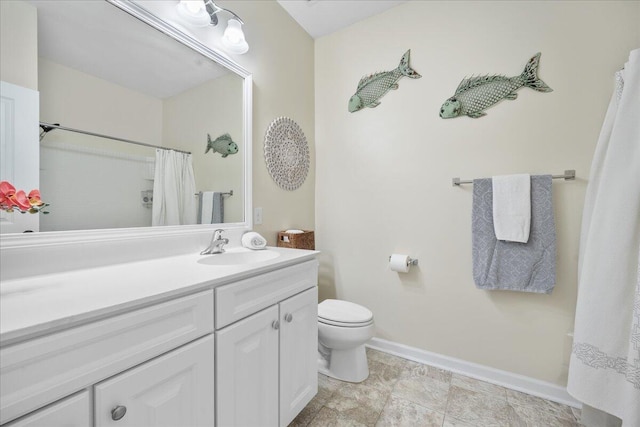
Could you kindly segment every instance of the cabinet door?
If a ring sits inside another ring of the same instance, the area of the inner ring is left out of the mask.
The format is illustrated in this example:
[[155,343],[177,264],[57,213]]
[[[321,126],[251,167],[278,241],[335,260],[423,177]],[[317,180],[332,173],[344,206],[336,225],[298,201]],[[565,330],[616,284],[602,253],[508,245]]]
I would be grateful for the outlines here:
[[89,394],[86,390],[69,397],[61,400],[43,409],[37,411],[22,418],[17,421],[4,425],[7,427],[49,427],[53,426],[76,427],[84,427],[92,425],[91,412],[91,403],[89,398]]
[[105,381],[95,386],[95,413],[96,427],[105,426],[129,427],[176,426],[206,426],[210,427],[214,425],[214,335],[209,335]]
[[278,306],[273,306],[216,332],[216,362],[217,382],[216,419],[218,427],[240,426],[245,427],[269,427],[278,426]]
[[316,286],[280,303],[280,426],[287,426],[295,417],[317,393],[318,370],[317,365],[318,354],[317,323],[317,309],[318,299]]

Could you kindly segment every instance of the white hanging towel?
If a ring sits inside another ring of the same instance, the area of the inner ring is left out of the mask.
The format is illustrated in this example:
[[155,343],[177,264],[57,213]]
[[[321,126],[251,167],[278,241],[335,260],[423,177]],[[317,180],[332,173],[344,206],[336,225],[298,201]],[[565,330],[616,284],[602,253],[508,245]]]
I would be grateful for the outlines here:
[[640,427],[640,159],[640,48],[632,51],[624,70],[617,74],[617,89],[610,102],[594,156],[585,202],[581,233],[578,298],[575,321],[574,341],[570,363],[567,389],[575,398],[590,406],[613,415],[622,420],[622,427]]
[[529,240],[531,217],[531,187],[529,174],[519,174],[515,175],[492,176],[493,205],[493,218],[495,235],[497,240],[525,243]]
[[205,191],[200,193],[200,201],[199,224],[213,224],[213,198],[214,192],[210,191]]
[[222,192],[205,191],[200,193],[200,202],[198,219],[198,223],[203,224],[218,224],[224,222],[224,200]]
[[192,162],[192,155],[165,149],[157,149],[154,179],[154,196],[152,210],[152,226],[172,225],[196,224],[196,210],[195,181]]

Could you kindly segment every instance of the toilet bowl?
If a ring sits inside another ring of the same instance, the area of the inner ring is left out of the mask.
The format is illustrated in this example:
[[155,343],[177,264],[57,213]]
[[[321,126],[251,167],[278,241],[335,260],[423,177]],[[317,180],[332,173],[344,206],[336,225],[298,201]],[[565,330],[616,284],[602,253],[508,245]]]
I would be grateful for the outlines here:
[[331,377],[341,380],[355,383],[364,381],[369,375],[368,363],[364,344],[373,336],[374,329],[373,316],[371,311],[360,305],[345,301],[329,299],[318,304],[318,319],[319,357],[318,362],[319,372]]

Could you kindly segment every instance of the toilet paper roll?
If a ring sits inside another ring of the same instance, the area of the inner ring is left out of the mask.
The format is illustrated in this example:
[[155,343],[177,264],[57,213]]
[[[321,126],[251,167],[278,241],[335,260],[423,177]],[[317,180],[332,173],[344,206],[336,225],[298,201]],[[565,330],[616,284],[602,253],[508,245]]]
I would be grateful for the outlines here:
[[401,254],[392,254],[390,258],[389,265],[392,271],[400,272],[402,273],[406,273],[409,271],[410,267],[409,263],[410,259],[409,255]]

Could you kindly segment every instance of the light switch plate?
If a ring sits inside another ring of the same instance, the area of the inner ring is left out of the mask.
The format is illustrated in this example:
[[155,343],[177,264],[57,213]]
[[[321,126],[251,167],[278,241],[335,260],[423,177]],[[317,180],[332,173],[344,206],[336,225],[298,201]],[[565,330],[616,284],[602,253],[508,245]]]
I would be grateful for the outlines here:
[[253,221],[255,225],[261,225],[263,222],[263,212],[262,207],[256,207],[254,210],[254,221]]

